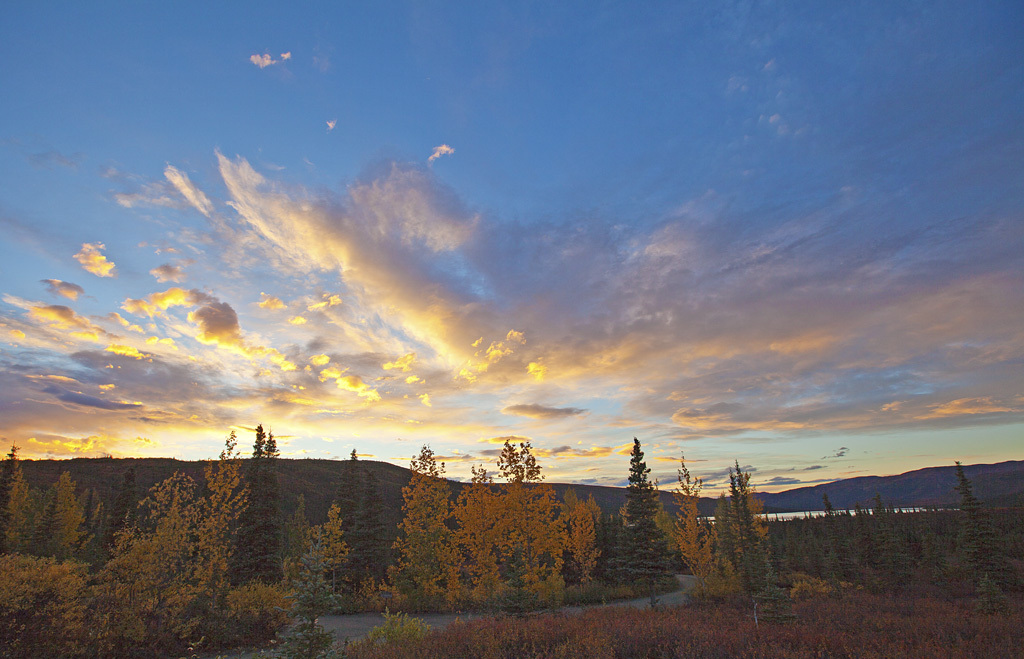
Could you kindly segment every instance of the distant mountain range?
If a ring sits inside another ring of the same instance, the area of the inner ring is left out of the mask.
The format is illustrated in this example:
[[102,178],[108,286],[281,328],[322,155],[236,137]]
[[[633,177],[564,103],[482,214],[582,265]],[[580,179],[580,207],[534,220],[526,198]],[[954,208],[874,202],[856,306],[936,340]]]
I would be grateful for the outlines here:
[[[956,505],[960,498],[954,489],[956,481],[954,466],[943,466],[920,469],[893,476],[865,476],[775,493],[758,493],[768,512],[821,510],[822,495],[827,493],[833,506],[838,509],[852,508],[857,504],[868,508],[877,493],[885,503],[903,507]],[[68,471],[81,490],[94,489],[100,500],[109,501],[121,484],[124,472],[131,466],[135,467],[137,488],[140,495],[178,470],[202,483],[204,463],[162,458],[77,458],[68,460],[25,460],[21,462],[26,479],[34,487],[54,485],[63,471]],[[323,521],[337,491],[343,461],[312,459],[279,460],[278,472],[282,495],[282,511],[290,516],[297,507],[299,496],[303,497],[308,517],[314,524]],[[976,496],[990,506],[1024,506],[1024,460],[999,463],[964,466],[965,473],[972,482]],[[408,482],[411,473],[405,468],[383,462],[360,461],[360,465],[377,477],[388,518],[396,524],[401,520],[402,489]],[[625,502],[625,488],[571,484],[552,484],[560,499],[570,487],[582,499],[592,496],[604,512],[617,512]],[[715,498],[702,498],[700,508],[703,513],[712,515],[716,502]],[[676,508],[670,492],[663,491],[660,496],[666,508],[673,514]],[[461,491],[462,483],[452,482],[453,497]]]

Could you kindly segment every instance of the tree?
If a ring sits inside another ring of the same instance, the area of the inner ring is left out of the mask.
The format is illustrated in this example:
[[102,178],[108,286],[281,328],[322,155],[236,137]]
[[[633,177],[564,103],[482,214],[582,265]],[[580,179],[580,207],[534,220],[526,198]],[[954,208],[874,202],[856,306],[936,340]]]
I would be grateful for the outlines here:
[[319,624],[318,618],[332,609],[335,602],[330,588],[324,578],[326,563],[323,552],[323,542],[319,533],[314,533],[309,548],[301,559],[301,567],[299,577],[292,583],[293,594],[288,597],[292,601],[290,615],[298,621],[284,639],[279,656],[284,659],[324,659],[341,655],[333,649],[334,635]]
[[651,607],[655,605],[655,584],[668,573],[668,552],[666,539],[656,523],[658,508],[658,494],[655,484],[648,479],[650,470],[646,465],[639,440],[634,437],[625,507],[625,521],[626,573],[639,585],[646,587],[650,595]]
[[66,471],[61,474],[54,490],[53,497],[54,519],[53,526],[52,549],[54,557],[61,561],[71,557],[79,550],[83,542],[87,539],[83,527],[85,519],[82,505],[75,493],[76,484],[71,478],[70,473]]
[[437,462],[431,449],[424,444],[419,455],[413,458],[411,464],[412,476],[408,486],[403,488],[403,510],[405,515],[400,527],[401,534],[394,545],[398,560],[392,571],[392,580],[401,593],[418,601],[432,602],[447,594],[451,600],[457,592],[459,562],[451,531],[447,524],[451,515],[450,486],[444,476],[444,463]]
[[767,526],[762,514],[763,508],[759,500],[754,497],[754,490],[750,483],[750,474],[742,472],[736,460],[735,470],[729,468],[730,490],[727,524],[727,531],[731,546],[731,562],[738,572],[744,589],[749,593],[757,592],[765,588],[765,574],[767,567]]
[[501,580],[499,568],[499,551],[501,529],[499,515],[500,500],[494,488],[493,480],[484,468],[473,465],[471,469],[472,477],[470,483],[464,486],[453,511],[457,526],[454,539],[461,553],[461,563],[468,576],[473,598],[481,601],[487,599],[496,591]]
[[706,580],[715,567],[714,547],[716,539],[715,527],[699,515],[698,504],[703,485],[702,479],[692,477],[686,466],[685,456],[681,456],[678,472],[678,486],[673,494],[678,507],[674,537],[683,562],[697,579],[701,591],[706,590]]
[[280,491],[276,473],[276,461],[279,455],[273,432],[264,432],[263,425],[258,425],[252,455],[245,473],[245,482],[248,493],[248,504],[240,514],[232,572],[232,580],[236,583],[258,580],[264,583],[274,583],[282,580],[281,547]]
[[600,552],[596,544],[596,531],[595,518],[600,517],[600,509],[591,495],[585,502],[578,499],[572,489],[568,489],[564,497],[562,514],[566,523],[566,547],[570,565],[574,570],[577,581],[582,584],[590,582]]
[[1004,554],[1000,549],[996,534],[988,515],[974,495],[971,481],[966,477],[961,463],[956,461],[956,474],[958,481],[956,488],[961,498],[960,528],[958,542],[958,554],[971,573],[970,578],[976,585],[980,585],[983,578],[987,575],[990,583],[987,587],[1001,588],[1013,585],[1013,573]]
[[12,444],[11,449],[0,468],[0,555],[8,552],[7,537],[11,522],[11,512],[10,508],[11,498],[11,492],[14,482],[16,473],[19,469],[17,462],[17,445]]
[[340,507],[333,503],[328,511],[327,520],[324,524],[314,529],[314,535],[318,530],[322,541],[324,561],[331,572],[332,582],[332,591],[337,591],[337,572],[339,567],[345,563],[350,550],[344,539],[344,523],[340,513]]
[[129,466],[122,478],[122,483],[114,500],[111,504],[107,527],[104,537],[104,546],[108,551],[113,548],[118,533],[124,529],[132,527],[135,523],[138,498],[136,490],[136,480],[134,467]]
[[558,506],[553,487],[542,484],[541,469],[532,453],[529,441],[522,442],[518,450],[506,439],[497,463],[499,476],[506,481],[501,487],[497,516],[500,555],[505,567],[509,566],[513,556],[522,563],[522,578],[529,589],[538,594],[543,590],[559,599],[563,585],[560,574],[565,543],[564,525],[557,517]]

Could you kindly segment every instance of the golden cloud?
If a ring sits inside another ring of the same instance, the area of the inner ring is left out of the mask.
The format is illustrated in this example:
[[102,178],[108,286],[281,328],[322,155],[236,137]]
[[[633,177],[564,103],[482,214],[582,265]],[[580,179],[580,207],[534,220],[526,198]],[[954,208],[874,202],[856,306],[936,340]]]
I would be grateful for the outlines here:
[[107,259],[101,252],[106,246],[102,243],[84,243],[80,251],[73,256],[83,267],[87,271],[99,277],[115,277],[115,264]]
[[322,302],[315,303],[307,306],[307,311],[318,311],[342,304],[342,300],[339,295],[333,294],[329,295],[324,293]]
[[296,326],[305,324],[308,322],[306,318],[300,315],[289,317],[288,322],[291,324]]
[[77,314],[67,306],[61,305],[38,305],[29,308],[29,316],[36,321],[45,323],[55,328],[77,330],[71,333],[82,338],[94,339],[104,332],[89,320]]
[[164,173],[166,178],[191,205],[207,217],[211,216],[214,210],[213,205],[207,196],[197,187],[191,182],[187,174],[179,170],[172,166],[168,165]]
[[324,366],[330,362],[330,357],[325,354],[313,355],[309,360],[313,365],[318,366]]
[[261,301],[259,302],[259,306],[264,309],[275,310],[284,308],[285,306],[284,302],[280,299],[274,296],[261,292]]
[[382,368],[385,370],[399,370],[403,372],[407,372],[411,369],[416,357],[416,353],[409,353],[398,359],[383,364]]
[[137,299],[127,298],[121,308],[134,315],[161,316],[162,312],[173,306],[191,306],[202,303],[212,298],[194,289],[188,290],[177,287],[173,287],[164,291],[154,293],[143,299]]
[[339,389],[341,389],[353,392],[371,402],[376,402],[381,400],[379,393],[368,385],[357,375],[349,375],[341,377],[336,380]]
[[151,358],[150,354],[142,353],[135,348],[131,346],[116,344],[111,344],[104,349],[108,352],[119,355],[133,358],[139,360]]

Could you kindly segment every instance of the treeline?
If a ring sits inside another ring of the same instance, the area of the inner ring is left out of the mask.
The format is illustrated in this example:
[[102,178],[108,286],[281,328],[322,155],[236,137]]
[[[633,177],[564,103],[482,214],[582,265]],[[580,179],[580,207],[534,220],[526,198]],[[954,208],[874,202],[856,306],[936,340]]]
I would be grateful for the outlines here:
[[270,641],[291,620],[296,623],[280,647],[280,656],[315,656],[333,641],[315,622],[322,613],[367,610],[458,610],[469,608],[511,612],[645,594],[652,597],[673,582],[672,574],[686,569],[697,577],[701,596],[753,595],[762,619],[782,621],[791,616],[791,597],[836,593],[858,585],[880,590],[921,580],[962,582],[996,608],[1002,592],[1017,588],[1019,567],[1006,557],[1021,556],[1021,517],[993,515],[979,505],[960,470],[961,510],[911,515],[897,513],[878,501],[873,514],[837,512],[825,500],[825,517],[772,523],[762,512],[747,473],[731,469],[729,494],[720,496],[713,522],[696,508],[704,484],[680,464],[675,517],[663,510],[639,441],[634,439],[625,504],[617,514],[604,514],[591,497],[583,501],[569,489],[560,502],[542,474],[529,443],[505,443],[492,473],[478,465],[455,497],[441,463],[426,445],[413,459],[396,540],[375,474],[353,456],[341,465],[340,481],[326,516],[311,524],[301,500],[293,514],[282,515],[276,439],[259,425],[250,459],[242,461],[233,432],[218,460],[207,463],[201,480],[177,473],[143,493],[136,490],[134,470],[128,468],[115,495],[101,502],[93,491],[79,492],[67,472],[49,489],[30,488],[22,476],[15,447],[3,462],[0,482],[0,655],[15,657],[117,657],[179,654]]

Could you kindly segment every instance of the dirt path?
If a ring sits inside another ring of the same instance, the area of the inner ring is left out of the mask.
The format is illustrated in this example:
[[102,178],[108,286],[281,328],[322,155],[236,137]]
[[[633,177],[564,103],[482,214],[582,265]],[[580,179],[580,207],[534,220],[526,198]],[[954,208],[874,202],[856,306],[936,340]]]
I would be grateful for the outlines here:
[[[383,617],[379,612],[347,615],[324,616],[319,619],[323,627],[335,633],[339,641],[347,639],[353,641],[363,637],[372,629],[383,623]],[[423,621],[433,629],[441,629],[458,620],[472,620],[491,615],[486,613],[426,613],[409,615]],[[684,604],[689,600],[689,594],[696,585],[696,579],[689,575],[675,575],[680,585],[677,590],[657,596],[658,606],[672,606]],[[619,601],[606,604],[564,607],[557,610],[564,613],[579,613],[588,609],[611,606],[629,606],[637,608],[647,608],[649,604],[649,597]]]
[[[318,620],[324,628],[334,633],[339,642],[358,640],[363,637],[372,629],[383,623],[383,615],[379,613],[362,613],[356,614],[323,616]],[[689,575],[675,575],[679,583],[679,589],[657,596],[657,606],[676,606],[689,602],[689,594],[696,586],[696,578]],[[426,623],[432,629],[441,629],[458,620],[466,621],[490,616],[486,613],[423,613],[409,615]],[[639,608],[648,608],[650,598],[644,597],[635,599],[618,601],[605,604],[563,607],[556,610],[561,613],[576,614],[593,608],[624,606]],[[259,654],[252,652],[233,652],[222,656],[226,659],[251,659]]]

